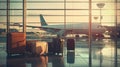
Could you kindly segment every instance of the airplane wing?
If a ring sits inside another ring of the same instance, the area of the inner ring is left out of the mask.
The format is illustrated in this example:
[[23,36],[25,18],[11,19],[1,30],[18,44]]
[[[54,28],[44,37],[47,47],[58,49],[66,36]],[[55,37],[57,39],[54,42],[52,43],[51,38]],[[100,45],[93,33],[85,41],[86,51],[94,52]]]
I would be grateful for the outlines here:
[[42,28],[39,26],[34,26],[26,25],[26,27],[37,28]]
[[47,31],[48,32],[55,33],[61,30],[61,29],[52,28],[46,27],[40,27],[41,29]]

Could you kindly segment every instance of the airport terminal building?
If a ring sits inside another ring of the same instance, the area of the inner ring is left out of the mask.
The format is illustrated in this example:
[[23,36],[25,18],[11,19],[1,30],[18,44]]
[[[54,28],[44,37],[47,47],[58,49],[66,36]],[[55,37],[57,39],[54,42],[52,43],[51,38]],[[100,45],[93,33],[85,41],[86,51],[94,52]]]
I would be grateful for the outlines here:
[[120,18],[120,0],[0,0],[0,67],[120,67]]

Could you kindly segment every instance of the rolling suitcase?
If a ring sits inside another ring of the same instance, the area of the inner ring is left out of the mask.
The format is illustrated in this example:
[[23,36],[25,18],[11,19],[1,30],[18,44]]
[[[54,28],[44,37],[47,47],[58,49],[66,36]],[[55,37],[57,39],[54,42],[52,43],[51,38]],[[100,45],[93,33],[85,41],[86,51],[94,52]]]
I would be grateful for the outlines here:
[[8,33],[7,36],[8,36],[7,43],[7,53],[9,57],[11,54],[24,54],[26,50],[26,34],[21,32],[11,32],[13,33]]
[[54,46],[53,48],[53,43],[52,42],[48,42],[48,54],[53,54]]
[[53,45],[53,50],[54,48],[53,53],[63,53],[63,44],[61,43],[61,39],[59,38],[53,38],[53,43],[52,41]]
[[75,50],[75,43],[74,39],[67,39],[67,50]]

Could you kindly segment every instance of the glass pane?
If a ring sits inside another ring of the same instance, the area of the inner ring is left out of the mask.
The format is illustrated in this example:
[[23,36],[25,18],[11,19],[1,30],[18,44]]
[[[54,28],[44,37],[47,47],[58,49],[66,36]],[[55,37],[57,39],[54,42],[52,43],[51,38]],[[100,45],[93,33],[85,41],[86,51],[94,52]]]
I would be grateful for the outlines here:
[[22,22],[23,19],[22,16],[10,16],[10,22]]
[[6,10],[0,10],[0,14],[1,16],[6,15]]
[[0,16],[0,22],[6,22],[7,21],[6,16]]
[[[28,3],[27,6],[28,9],[44,9],[42,10],[47,9],[63,9],[64,8],[64,4],[62,3]],[[50,5],[51,6],[46,6],[46,5]],[[57,6],[58,7],[55,6],[56,4]]]
[[23,5],[22,3],[10,3],[10,9],[22,9]]
[[0,9],[6,9],[7,8],[6,3],[1,3],[0,1]]
[[10,15],[14,16],[19,15],[17,16],[22,16],[23,15],[22,11],[23,12],[22,10],[10,10]]
[[28,16],[31,15],[35,16],[33,15],[37,16],[41,14],[46,15],[50,16],[48,15],[52,16],[56,16],[54,15],[58,16],[56,15],[61,16],[62,15],[63,16],[64,15],[64,11],[62,10],[27,10],[27,14]]

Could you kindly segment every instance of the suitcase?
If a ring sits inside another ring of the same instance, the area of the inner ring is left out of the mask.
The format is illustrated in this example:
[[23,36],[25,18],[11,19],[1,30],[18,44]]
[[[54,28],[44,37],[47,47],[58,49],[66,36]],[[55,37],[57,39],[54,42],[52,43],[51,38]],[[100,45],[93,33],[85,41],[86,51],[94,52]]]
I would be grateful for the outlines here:
[[67,50],[75,50],[75,43],[74,39],[67,39]]
[[48,43],[47,42],[35,41],[27,41],[27,48],[26,46],[27,51],[31,52],[33,55],[43,55],[48,53]]
[[48,42],[48,54],[53,54],[54,46],[53,48],[53,43],[52,42]]
[[13,33],[8,33],[7,36],[8,36],[7,41],[7,53],[9,57],[11,54],[24,54],[26,50],[25,47],[26,49],[26,34],[22,32],[11,32]]
[[53,53],[63,53],[63,45],[60,38],[53,38],[53,42],[52,40],[53,46],[53,50],[54,48]]

